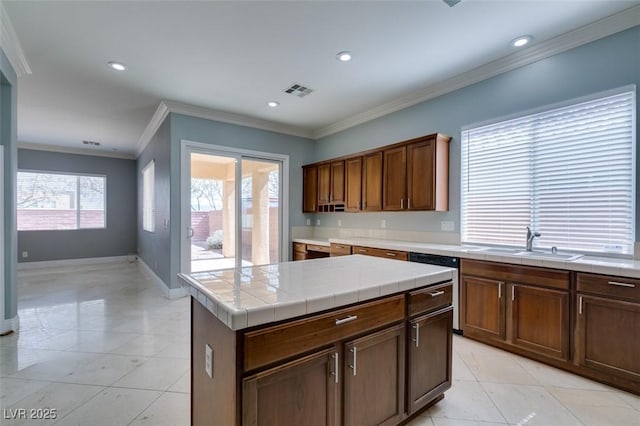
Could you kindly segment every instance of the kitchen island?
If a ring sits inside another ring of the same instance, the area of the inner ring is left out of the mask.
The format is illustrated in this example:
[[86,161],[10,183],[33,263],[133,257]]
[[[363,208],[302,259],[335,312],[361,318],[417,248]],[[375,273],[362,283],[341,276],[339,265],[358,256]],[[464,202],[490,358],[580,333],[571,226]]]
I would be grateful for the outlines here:
[[193,425],[352,425],[398,425],[441,399],[451,384],[452,279],[456,271],[449,268],[355,255],[253,267],[179,275],[180,282],[192,296],[191,333],[191,419]]

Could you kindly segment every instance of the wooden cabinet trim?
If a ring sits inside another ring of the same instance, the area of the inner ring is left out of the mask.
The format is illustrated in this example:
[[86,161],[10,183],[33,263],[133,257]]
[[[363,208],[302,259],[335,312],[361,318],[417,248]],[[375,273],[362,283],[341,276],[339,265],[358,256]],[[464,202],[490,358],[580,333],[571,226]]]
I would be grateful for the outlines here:
[[496,262],[461,259],[461,271],[464,270],[464,274],[479,277],[484,277],[492,279],[498,279],[505,282],[515,282],[523,284],[528,284],[565,290],[569,290],[570,276],[570,271],[520,265],[506,264]]

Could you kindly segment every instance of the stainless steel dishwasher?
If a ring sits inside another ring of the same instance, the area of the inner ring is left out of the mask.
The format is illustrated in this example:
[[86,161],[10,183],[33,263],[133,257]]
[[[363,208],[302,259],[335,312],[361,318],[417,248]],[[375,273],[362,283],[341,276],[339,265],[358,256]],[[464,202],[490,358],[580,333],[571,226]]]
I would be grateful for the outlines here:
[[414,262],[454,268],[458,271],[453,276],[453,293],[452,297],[453,313],[453,332],[457,334],[462,334],[462,332],[459,328],[459,289],[459,269],[460,259],[456,257],[410,252],[409,255],[409,261]]

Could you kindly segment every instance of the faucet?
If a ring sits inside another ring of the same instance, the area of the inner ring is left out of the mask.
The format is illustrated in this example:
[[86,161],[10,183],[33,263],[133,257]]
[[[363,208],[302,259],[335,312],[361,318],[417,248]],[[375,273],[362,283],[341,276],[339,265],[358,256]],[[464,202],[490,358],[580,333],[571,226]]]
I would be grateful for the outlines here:
[[530,230],[532,229],[528,226],[525,228],[527,229],[526,242],[526,251],[531,252],[532,250],[532,245],[534,238],[539,237],[542,235],[538,232]]

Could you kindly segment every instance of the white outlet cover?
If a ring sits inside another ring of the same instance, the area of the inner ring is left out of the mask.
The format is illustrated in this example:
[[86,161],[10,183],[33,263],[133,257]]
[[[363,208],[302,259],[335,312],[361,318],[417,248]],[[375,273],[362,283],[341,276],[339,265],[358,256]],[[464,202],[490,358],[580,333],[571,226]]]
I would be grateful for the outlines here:
[[22,253],[22,257],[25,258],[29,257],[28,256],[28,252],[27,251],[23,251]]
[[211,379],[213,376],[212,366],[213,364],[213,351],[211,347],[207,344],[205,346],[205,369],[207,374]]
[[316,225],[319,226],[320,224],[320,219],[317,219],[316,221]]
[[386,221],[387,220],[383,219],[381,221],[381,228],[386,228]]
[[306,225],[309,225],[307,226],[311,225],[311,219],[306,219]]
[[441,231],[450,231],[448,232],[454,231],[454,222],[452,221],[441,221]]
[[342,225],[342,220],[339,219],[337,222],[338,227],[341,227]]

